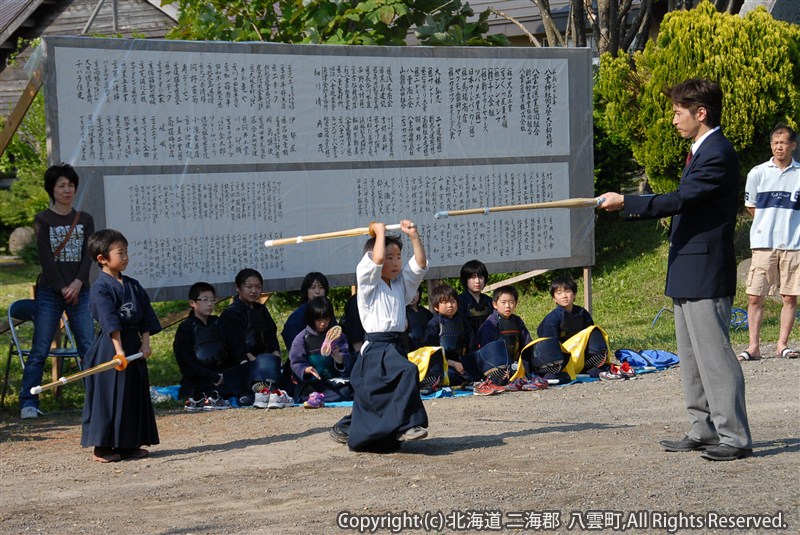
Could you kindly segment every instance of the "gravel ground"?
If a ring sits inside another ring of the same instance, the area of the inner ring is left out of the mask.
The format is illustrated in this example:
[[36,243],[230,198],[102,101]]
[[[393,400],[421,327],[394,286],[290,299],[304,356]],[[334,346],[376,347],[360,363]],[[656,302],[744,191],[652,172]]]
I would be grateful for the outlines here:
[[[678,369],[643,375],[633,380],[579,384],[533,393],[510,393],[488,398],[475,396],[426,401],[431,423],[429,439],[404,445],[401,452],[383,455],[352,452],[327,438],[327,430],[347,409],[234,410],[190,414],[175,410],[157,412],[161,440],[148,459],[103,465],[90,460],[90,451],[81,449],[79,413],[45,416],[31,424],[15,418],[0,422],[0,494],[0,532],[4,533],[289,534],[346,533],[359,522],[382,522],[376,533],[449,533],[487,531],[515,532],[527,521],[528,532],[611,531],[625,526],[630,533],[732,533],[729,522],[779,521],[785,533],[800,533],[800,360],[768,358],[744,364],[748,409],[755,446],[753,457],[733,462],[709,462],[694,453],[666,453],[657,445],[660,439],[682,437],[687,428]],[[735,533],[767,532],[751,527]],[[764,345],[765,355],[775,349]]]

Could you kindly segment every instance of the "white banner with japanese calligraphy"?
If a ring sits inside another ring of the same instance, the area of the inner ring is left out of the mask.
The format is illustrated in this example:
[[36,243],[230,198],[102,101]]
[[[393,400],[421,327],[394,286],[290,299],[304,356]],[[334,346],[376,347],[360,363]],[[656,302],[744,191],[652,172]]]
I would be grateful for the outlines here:
[[267,249],[264,240],[366,226],[372,219],[392,223],[408,217],[418,224],[432,264],[431,277],[455,276],[463,262],[478,257],[494,272],[592,265],[594,258],[592,209],[516,212],[435,220],[436,211],[592,196],[593,187],[590,55],[585,49],[362,47],[184,42],[47,37],[45,83],[51,160],[74,164],[81,177],[79,206],[93,214],[98,226],[121,229],[131,243],[129,272],[157,299],[184,298],[186,287],[199,280],[215,283],[224,294],[239,268],[254,267],[263,273],[267,290],[295,289],[305,272],[322,271],[336,284],[350,284],[364,239],[350,238]]

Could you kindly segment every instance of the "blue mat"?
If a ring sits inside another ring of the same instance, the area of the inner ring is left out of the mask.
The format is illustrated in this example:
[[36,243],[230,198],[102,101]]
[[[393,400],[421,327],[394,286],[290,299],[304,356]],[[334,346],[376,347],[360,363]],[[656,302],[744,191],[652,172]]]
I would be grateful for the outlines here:
[[[456,390],[446,387],[430,395],[422,396],[423,400],[470,396],[474,395],[472,391]],[[151,389],[162,395],[169,396],[171,399],[178,400],[179,385],[171,385],[173,386],[151,387]],[[551,386],[566,386],[578,383],[589,383],[598,381],[599,379],[590,377],[589,375],[580,374],[575,380],[570,382]],[[324,407],[352,407],[353,401],[344,401],[342,402],[327,402]],[[640,368],[634,368],[638,375],[660,371],[656,369]],[[251,407],[240,407],[236,398],[230,398],[231,406],[235,408],[253,408]],[[296,404],[293,406],[302,406],[302,404]]]

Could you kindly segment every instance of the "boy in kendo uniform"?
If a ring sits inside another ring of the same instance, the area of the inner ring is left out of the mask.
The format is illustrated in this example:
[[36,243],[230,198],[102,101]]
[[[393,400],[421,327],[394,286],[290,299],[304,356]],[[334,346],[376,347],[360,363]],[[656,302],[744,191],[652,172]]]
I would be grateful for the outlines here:
[[189,293],[189,304],[192,310],[188,317],[178,326],[173,344],[173,351],[181,373],[179,395],[181,399],[188,398],[186,409],[190,411],[204,410],[206,398],[223,398],[236,397],[242,405],[254,403],[253,385],[279,377],[279,371],[271,360],[257,358],[254,362],[246,359],[246,348],[224,333],[220,319],[212,314],[216,300],[214,286],[204,282],[198,282],[191,286]]
[[563,383],[576,379],[577,374],[587,374],[591,377],[608,378],[610,366],[608,362],[608,339],[606,333],[596,325],[588,311],[574,303],[577,291],[577,284],[571,277],[555,277],[551,284],[550,293],[557,306],[542,320],[537,329],[538,338],[531,346],[525,348],[525,355],[532,355],[531,360],[534,373],[548,379],[556,379]]
[[431,291],[430,301],[436,313],[432,319],[428,322],[425,333],[425,346],[442,346],[447,364],[448,383],[452,386],[460,386],[474,382],[477,378],[470,377],[464,368],[461,359],[464,355],[477,349],[477,341],[468,320],[459,311],[458,295],[452,287],[446,284],[440,284]]
[[507,366],[505,370],[501,369],[489,377],[492,387],[502,387],[512,380],[523,378],[525,371],[519,365],[519,359],[522,348],[531,341],[531,336],[522,319],[514,313],[518,300],[518,291],[511,285],[505,285],[494,290],[492,300],[494,311],[486,320],[477,332],[478,345],[482,349],[491,343],[500,340],[504,342],[506,348]]

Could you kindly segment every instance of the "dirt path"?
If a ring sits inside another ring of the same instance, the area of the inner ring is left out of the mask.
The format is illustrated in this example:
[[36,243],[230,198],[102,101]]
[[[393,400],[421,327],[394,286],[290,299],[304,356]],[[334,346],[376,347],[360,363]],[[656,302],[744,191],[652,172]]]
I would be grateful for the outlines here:
[[[676,522],[710,522],[709,511],[725,515],[781,515],[788,534],[800,531],[800,360],[770,359],[745,364],[748,408],[755,444],[754,457],[730,463],[708,462],[695,453],[665,453],[656,445],[662,438],[680,438],[687,428],[678,369],[648,374],[631,381],[590,383],[554,388],[538,393],[512,393],[489,398],[469,397],[428,401],[431,437],[388,455],[354,453],[328,439],[327,430],[347,409],[234,410],[195,414],[159,410],[158,421],[162,444],[153,447],[150,459],[103,465],[89,461],[89,451],[79,448],[79,414],[44,417],[30,425],[15,419],[0,424],[0,533],[283,534],[346,533],[336,525],[342,510],[358,515],[393,513],[399,523],[402,511],[417,515],[421,527],[404,529],[402,533],[424,533],[423,520],[434,533],[476,532],[481,525],[489,531],[513,532],[515,522],[540,522],[544,533],[567,533],[570,522],[611,533],[614,520],[643,522],[644,526],[628,525],[630,533],[669,533]],[[730,533],[731,529],[705,527],[697,533]],[[339,518],[345,523],[367,521],[363,516]],[[390,533],[389,525],[377,533]]]

